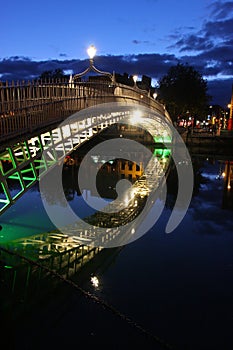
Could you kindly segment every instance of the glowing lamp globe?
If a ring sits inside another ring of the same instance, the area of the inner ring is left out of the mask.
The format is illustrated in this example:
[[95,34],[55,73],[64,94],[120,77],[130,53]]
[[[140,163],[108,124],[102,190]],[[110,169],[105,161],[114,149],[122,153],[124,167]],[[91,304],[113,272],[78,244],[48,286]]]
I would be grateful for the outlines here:
[[91,45],[87,50],[88,55],[90,59],[93,59],[95,55],[97,50],[96,49],[94,45]]

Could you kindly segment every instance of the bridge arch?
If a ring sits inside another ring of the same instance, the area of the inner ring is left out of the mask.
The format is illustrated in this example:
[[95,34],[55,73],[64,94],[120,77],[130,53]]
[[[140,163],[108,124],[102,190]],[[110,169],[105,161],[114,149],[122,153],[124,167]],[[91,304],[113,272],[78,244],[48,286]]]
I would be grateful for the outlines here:
[[[164,107],[159,104],[155,101],[149,99],[150,108],[147,107],[149,100],[139,101],[133,96],[122,95],[123,89],[119,98],[123,102],[101,103],[81,110],[72,114],[55,127],[45,131],[38,132],[35,136],[31,137],[22,136],[21,139],[14,141],[8,141],[1,151],[0,156],[0,172],[2,192],[0,198],[0,214],[10,206],[28,190],[39,178],[39,173],[47,172],[49,168],[59,162],[63,162],[65,156],[81,143],[86,141],[105,128],[115,123],[123,122],[131,124],[137,124],[148,131],[154,137],[158,136],[163,143],[168,134],[171,140],[169,129],[171,123],[170,118]],[[10,182],[17,182],[19,189],[15,194],[10,189]],[[45,150],[49,148],[51,149],[46,154]],[[141,113],[140,119],[137,113]]]
[[135,102],[133,104],[131,101],[126,103],[118,102],[99,104],[95,106],[84,109],[73,114],[68,118],[67,118],[54,129],[51,135],[52,136],[51,140],[44,145],[44,151],[49,147],[49,152],[44,153],[48,158],[48,162],[54,161],[55,163],[62,160],[67,155],[79,146],[83,142],[90,139],[92,137],[97,133],[114,124],[119,123],[124,123],[140,127],[150,133],[152,137],[162,143],[171,145],[173,134],[171,123],[169,116],[164,117],[164,113],[157,109],[153,110]]
[[[128,124],[135,124],[149,132],[154,137],[160,137],[160,142],[174,151],[174,145],[177,146],[176,142],[179,136],[169,120],[164,117],[164,114],[157,110],[152,110],[135,103],[111,103],[96,106],[76,113],[64,121],[60,126],[62,134],[58,140],[48,145],[43,154],[47,162],[51,164],[49,169],[53,169],[58,163],[63,164],[63,160],[66,155],[81,144],[78,138],[82,135],[87,138],[92,137],[94,128],[104,129],[110,125],[124,122]],[[177,209],[172,214],[167,227],[167,232],[172,231],[179,223],[183,217],[182,213],[186,211],[190,201],[192,190],[192,169],[190,168],[191,162],[189,157],[186,153],[186,147],[181,147],[178,153],[173,152],[172,156],[177,166],[186,159],[187,168],[177,168],[179,185],[182,185],[182,189],[178,194],[177,201],[179,209]],[[51,218],[53,223],[57,218],[61,222],[67,222],[75,223],[76,218],[67,206],[61,183],[61,174],[62,168],[56,167],[53,177],[57,184],[55,187],[61,195],[60,200],[62,207],[68,210],[65,215],[66,219],[63,221],[62,215],[58,215],[52,210]],[[54,185],[53,180],[47,182],[47,179],[44,184],[42,180],[42,192],[47,193],[54,190]],[[156,168],[152,155],[150,155],[151,160],[149,167],[145,169],[145,172],[151,179]],[[108,154],[108,159],[114,159],[117,152],[114,147],[111,155],[111,147],[103,151]],[[155,185],[150,188],[151,192],[159,183],[154,177],[150,182]],[[122,141],[119,147],[124,148],[127,154],[127,143]],[[157,171],[154,175],[160,178],[165,176],[163,172]],[[46,200],[44,204],[50,213],[50,206]],[[59,156],[60,150],[63,153]],[[108,243],[110,247],[112,242]],[[174,144],[174,136],[176,141]],[[73,145],[77,142],[77,146]],[[43,178],[43,172],[41,174]]]

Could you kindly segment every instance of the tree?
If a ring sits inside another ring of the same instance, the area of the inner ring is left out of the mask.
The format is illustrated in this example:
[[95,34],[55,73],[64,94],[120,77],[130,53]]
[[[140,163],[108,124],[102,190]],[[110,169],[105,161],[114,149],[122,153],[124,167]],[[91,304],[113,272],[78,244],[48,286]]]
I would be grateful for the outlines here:
[[201,74],[192,67],[188,65],[179,64],[171,67],[166,75],[160,79],[159,83],[158,94],[158,100],[164,104],[165,104],[168,111],[173,121],[177,120],[178,116],[190,116],[194,118],[198,118],[202,119],[206,115],[206,111],[209,103],[210,97],[207,93],[207,82],[203,78]]
[[57,80],[62,79],[67,77],[68,76],[64,75],[63,70],[58,68],[53,71],[51,70],[45,71],[40,75],[39,79],[44,80],[54,79]]

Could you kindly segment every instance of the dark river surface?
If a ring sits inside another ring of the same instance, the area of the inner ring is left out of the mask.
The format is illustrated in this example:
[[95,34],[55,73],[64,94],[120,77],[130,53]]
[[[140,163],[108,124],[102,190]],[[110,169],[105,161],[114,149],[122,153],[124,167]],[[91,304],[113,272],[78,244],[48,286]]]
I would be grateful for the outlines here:
[[[229,350],[233,348],[232,334],[233,256],[233,185],[232,181],[233,157],[222,152],[222,155],[214,155],[204,149],[190,152],[195,176],[193,196],[188,211],[179,226],[170,234],[165,234],[165,228],[173,207],[177,190],[177,179],[175,167],[171,167],[167,181],[168,194],[165,208],[156,224],[141,238],[123,247],[104,249],[79,273],[72,277],[75,285],[58,284],[48,288],[41,298],[22,299],[15,301],[1,300],[2,318],[2,337],[6,336],[6,344],[1,349],[91,349],[95,347],[102,349],[193,349],[210,349]],[[42,205],[38,186],[34,186],[9,209],[1,217],[1,242],[50,230],[54,227],[48,218]],[[71,206],[78,206],[85,217],[88,208],[81,207],[82,202],[72,177],[72,169],[66,169],[64,177],[64,182]],[[85,294],[74,286],[78,285],[91,295]],[[93,282],[93,275],[98,281],[97,286]],[[94,300],[93,295],[99,298]]]

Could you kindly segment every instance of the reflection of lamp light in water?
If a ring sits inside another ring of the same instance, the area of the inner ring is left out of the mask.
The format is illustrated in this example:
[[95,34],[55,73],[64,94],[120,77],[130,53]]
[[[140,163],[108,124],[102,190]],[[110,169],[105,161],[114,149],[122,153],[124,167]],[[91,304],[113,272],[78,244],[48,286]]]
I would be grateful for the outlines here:
[[97,277],[96,276],[92,276],[91,278],[91,282],[94,287],[97,288],[98,288],[99,284],[99,281]]

